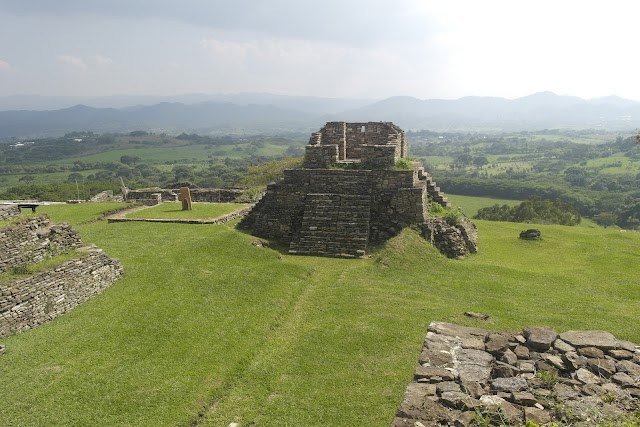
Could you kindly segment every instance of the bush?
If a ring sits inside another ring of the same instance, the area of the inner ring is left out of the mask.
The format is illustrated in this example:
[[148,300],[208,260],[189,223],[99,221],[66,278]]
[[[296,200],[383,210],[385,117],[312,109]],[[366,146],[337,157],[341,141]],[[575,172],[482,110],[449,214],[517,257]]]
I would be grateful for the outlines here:
[[537,197],[533,197],[523,202],[519,205],[512,207],[505,205],[501,206],[497,204],[490,207],[480,209],[474,218],[495,221],[520,222],[527,222],[566,225],[572,226],[581,223],[581,216],[577,210],[568,203],[557,200],[553,201],[543,200]]
[[408,170],[413,169],[414,165],[413,166],[413,162],[408,159],[404,158],[400,158],[402,159],[398,159],[395,163],[395,167],[393,168],[400,170]]
[[460,224],[464,216],[464,213],[458,208],[451,208],[447,210],[447,211],[443,216],[443,217],[448,224],[454,226]]

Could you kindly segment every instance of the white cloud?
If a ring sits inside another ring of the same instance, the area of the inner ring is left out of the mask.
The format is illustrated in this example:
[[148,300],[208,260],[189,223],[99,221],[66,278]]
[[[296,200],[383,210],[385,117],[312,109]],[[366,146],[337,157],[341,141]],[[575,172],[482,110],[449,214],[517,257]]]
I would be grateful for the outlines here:
[[0,71],[8,71],[13,69],[13,68],[10,63],[7,62],[3,60],[0,60]]
[[59,55],[58,60],[62,63],[70,66],[75,69],[79,71],[87,71],[88,67],[85,61],[81,58],[76,56],[70,55]]
[[89,60],[93,63],[99,66],[104,66],[111,65],[113,62],[112,58],[100,54],[96,54],[88,57]]

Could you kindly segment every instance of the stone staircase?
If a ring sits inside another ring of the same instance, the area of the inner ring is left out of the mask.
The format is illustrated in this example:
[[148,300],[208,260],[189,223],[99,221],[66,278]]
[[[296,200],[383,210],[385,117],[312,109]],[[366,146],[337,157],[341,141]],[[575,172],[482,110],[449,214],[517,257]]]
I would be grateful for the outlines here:
[[418,178],[421,181],[425,181],[427,193],[431,202],[437,203],[444,207],[450,207],[451,205],[445,195],[440,189],[429,173],[425,171],[423,167],[417,168]]
[[371,197],[366,195],[328,194],[307,194],[305,202],[305,208],[301,228],[290,244],[289,253],[294,254],[345,257],[364,257],[369,236],[369,228]]

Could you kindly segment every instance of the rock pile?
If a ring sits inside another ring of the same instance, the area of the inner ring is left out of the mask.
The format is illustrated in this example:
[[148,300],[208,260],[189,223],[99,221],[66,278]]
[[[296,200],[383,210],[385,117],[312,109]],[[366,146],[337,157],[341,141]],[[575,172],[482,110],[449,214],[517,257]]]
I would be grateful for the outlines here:
[[523,230],[519,235],[520,239],[529,240],[539,240],[541,237],[541,231],[537,229],[526,229],[528,230]]
[[413,381],[407,388],[404,399],[397,411],[391,427],[466,426],[477,424],[492,425],[518,425],[530,422],[543,425],[553,422],[588,425],[621,419],[640,407],[640,347],[630,342],[617,339],[606,331],[570,331],[559,334],[551,328],[539,327],[527,328],[521,333],[497,332],[439,322],[431,322]]

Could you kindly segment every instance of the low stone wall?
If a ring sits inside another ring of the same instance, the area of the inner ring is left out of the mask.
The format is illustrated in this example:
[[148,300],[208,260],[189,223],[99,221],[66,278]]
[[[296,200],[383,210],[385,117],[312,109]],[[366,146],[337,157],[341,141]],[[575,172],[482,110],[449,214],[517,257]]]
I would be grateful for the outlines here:
[[113,284],[123,273],[123,268],[118,260],[112,259],[102,252],[94,252],[78,259],[69,261],[55,268],[27,278],[19,280],[10,284],[0,285],[0,337],[11,335],[33,328],[55,318],[100,293]]
[[[234,202],[237,198],[243,194],[244,190],[231,188],[223,189],[205,189],[191,188],[190,191],[192,202],[225,203],[229,203]],[[180,189],[158,189],[136,190],[132,190],[127,193],[127,200],[132,201],[136,201],[145,204],[145,201],[155,199],[155,194],[160,194],[162,201],[174,202],[179,201],[179,197]]]
[[90,198],[89,202],[121,202],[124,200],[123,199],[122,195],[114,195],[113,191],[111,190],[107,190],[101,192]]
[[559,334],[551,328],[543,327],[526,328],[522,333],[497,332],[439,322],[431,322],[414,376],[414,380],[408,387],[390,427],[497,425],[522,425],[529,421],[541,425],[555,422],[565,425],[612,425],[640,408],[640,347],[630,342],[617,339],[606,331],[570,331]]
[[66,223],[53,224],[47,215],[27,218],[9,226],[0,228],[0,273],[15,267],[36,262],[66,252],[71,249],[77,248],[81,243],[79,234]]
[[[195,188],[190,190],[191,197],[193,202],[222,203],[232,203],[245,192],[243,191],[245,190],[228,188],[226,189],[199,189]],[[179,193],[179,189],[173,190],[174,191]]]
[[19,216],[20,216],[21,212],[17,205],[0,205],[0,221],[4,221],[15,218]]
[[173,219],[151,218],[137,218],[115,217],[106,218],[109,223],[126,222],[143,222],[166,223],[200,224],[213,224],[218,225],[226,223],[245,216],[254,206],[249,206],[216,218],[206,219]]

